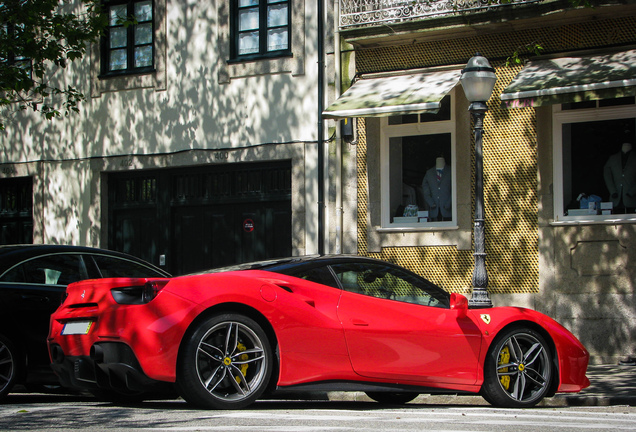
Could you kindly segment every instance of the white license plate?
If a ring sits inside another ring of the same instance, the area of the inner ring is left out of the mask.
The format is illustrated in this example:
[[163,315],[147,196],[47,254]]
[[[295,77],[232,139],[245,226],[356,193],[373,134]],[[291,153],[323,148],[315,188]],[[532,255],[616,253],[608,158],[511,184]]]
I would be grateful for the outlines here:
[[62,331],[62,335],[83,335],[88,334],[93,323],[93,321],[75,321],[73,322],[69,322],[65,324]]

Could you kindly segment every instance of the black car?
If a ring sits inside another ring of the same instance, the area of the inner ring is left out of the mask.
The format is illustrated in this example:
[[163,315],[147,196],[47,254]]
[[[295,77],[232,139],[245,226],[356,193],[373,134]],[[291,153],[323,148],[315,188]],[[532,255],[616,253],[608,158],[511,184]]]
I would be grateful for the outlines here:
[[60,384],[51,369],[46,342],[50,316],[61,303],[68,284],[85,279],[116,277],[165,277],[170,275],[158,267],[127,254],[89,247],[54,245],[16,245],[12,246],[0,246],[0,400],[8,394],[14,385],[19,384],[34,388]]

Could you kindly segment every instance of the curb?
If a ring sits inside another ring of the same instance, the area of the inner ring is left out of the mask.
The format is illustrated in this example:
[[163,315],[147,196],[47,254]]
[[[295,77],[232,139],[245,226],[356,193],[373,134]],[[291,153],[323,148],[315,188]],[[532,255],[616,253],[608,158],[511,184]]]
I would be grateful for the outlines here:
[[[546,398],[536,406],[541,407],[596,406],[636,406],[636,367],[629,365],[606,365],[592,365],[588,367],[587,375],[590,380],[590,386],[579,393],[560,393],[551,398]],[[284,396],[276,397],[293,400],[320,401],[363,402],[376,403],[363,392],[336,392],[288,393]],[[453,394],[449,395],[422,394],[409,403],[428,405],[460,405],[491,406],[480,395]]]

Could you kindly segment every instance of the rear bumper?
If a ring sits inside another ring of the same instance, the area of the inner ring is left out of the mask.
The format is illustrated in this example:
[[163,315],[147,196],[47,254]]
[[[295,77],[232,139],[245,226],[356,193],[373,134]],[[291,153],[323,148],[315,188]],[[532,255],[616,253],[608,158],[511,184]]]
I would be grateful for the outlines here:
[[132,349],[127,344],[116,342],[103,342],[94,344],[91,348],[89,356],[67,356],[59,344],[51,344],[50,349],[52,363],[51,367],[58,377],[62,386],[74,389],[95,390],[101,389],[112,390],[125,393],[132,392],[145,392],[151,390],[155,387],[162,387],[168,384],[149,378],[143,371]]

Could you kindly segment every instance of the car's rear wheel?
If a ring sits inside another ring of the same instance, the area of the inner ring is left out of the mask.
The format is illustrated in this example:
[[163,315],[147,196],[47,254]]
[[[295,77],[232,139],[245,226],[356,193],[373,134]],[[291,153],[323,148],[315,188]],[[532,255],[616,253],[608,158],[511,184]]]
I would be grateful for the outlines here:
[[528,328],[514,328],[507,331],[496,339],[492,344],[486,359],[484,373],[484,383],[482,387],[482,396],[493,405],[503,407],[530,407],[536,405],[548,394],[551,385],[553,370],[552,356],[550,348],[543,337],[537,332]]
[[16,349],[12,342],[8,338],[3,335],[0,335],[0,399],[4,398],[11,390],[17,379],[19,368],[19,357]]
[[402,405],[407,403],[415,399],[419,395],[418,393],[402,392],[366,392],[367,396],[377,402],[383,404],[387,404]]
[[179,360],[176,385],[182,397],[188,402],[203,408],[222,409],[238,409],[249,405],[261,396],[268,384],[272,371],[273,357],[271,348],[267,335],[258,323],[246,316],[235,314],[223,314],[208,319],[199,325],[189,337],[182,349]]

